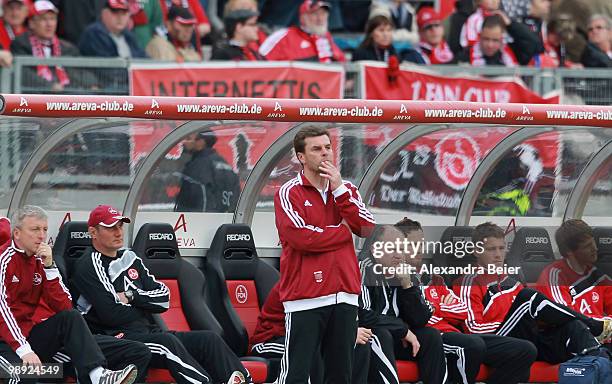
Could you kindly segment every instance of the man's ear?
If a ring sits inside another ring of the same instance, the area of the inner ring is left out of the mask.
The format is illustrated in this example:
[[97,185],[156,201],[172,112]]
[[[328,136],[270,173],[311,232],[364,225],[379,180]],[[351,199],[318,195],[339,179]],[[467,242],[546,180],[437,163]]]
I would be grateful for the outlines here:
[[300,152],[296,152],[296,156],[301,165],[305,164],[304,163],[304,154]]
[[97,235],[97,229],[94,227],[88,227],[88,231],[92,238],[92,239],[96,237],[94,236]]

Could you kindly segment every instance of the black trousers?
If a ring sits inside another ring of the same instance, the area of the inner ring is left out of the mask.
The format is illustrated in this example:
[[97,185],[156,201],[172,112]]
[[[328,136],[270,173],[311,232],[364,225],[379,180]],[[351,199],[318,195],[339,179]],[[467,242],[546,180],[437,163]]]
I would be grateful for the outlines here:
[[[277,379],[280,369],[280,362],[284,353],[284,348],[285,336],[281,336],[265,342],[256,344],[251,347],[251,355],[269,359],[269,366],[271,371],[276,373],[272,379]],[[310,384],[323,384],[323,363],[320,351],[312,356],[312,363],[310,375]]]
[[123,333],[126,339],[142,342],[148,347],[152,354],[150,363],[151,367],[168,369],[177,383],[191,384],[195,381],[205,383],[226,383],[229,378],[234,371],[241,371],[248,380],[249,374],[237,357],[220,336],[210,331],[166,332],[140,333],[127,331]]
[[[58,351],[63,350],[71,359],[80,382],[90,383],[89,375],[90,371],[99,366],[106,366],[106,361],[104,356],[81,314],[74,310],[60,312],[33,327],[27,340],[30,344],[32,349],[38,356],[42,362],[53,362],[52,358]],[[21,364],[22,360],[7,343],[0,342],[0,366],[8,364]],[[13,378],[15,383],[18,378]]]
[[594,335],[598,335],[602,332],[603,322],[590,318],[567,307],[553,302],[541,293],[529,288],[524,288],[519,292],[502,324],[498,329],[496,333],[503,336],[510,336],[531,341],[537,347],[538,353],[537,359],[556,364],[567,360],[584,349],[598,346],[599,342],[595,339]]
[[337,384],[351,384],[352,361],[357,331],[357,307],[343,303],[302,311],[286,313],[285,353],[281,361],[281,368],[277,384],[307,384],[311,369],[313,357],[319,350],[323,359],[324,371],[324,383]]
[[433,328],[425,327],[411,330],[419,340],[420,348],[415,358],[412,354],[411,345],[406,348],[402,345],[401,340],[394,339],[390,332],[383,328],[375,329],[371,342],[371,350],[369,383],[388,383],[395,384],[399,383],[395,359],[416,361],[422,382],[429,384],[443,384],[447,378],[447,370],[442,338],[439,331]]
[[528,341],[515,338],[492,335],[471,335],[454,332],[449,332],[442,335],[449,372],[449,382],[467,384],[475,383],[481,364],[484,364],[494,369],[486,383],[491,384],[514,384],[528,381],[531,364],[536,360],[537,350],[534,344]]
[[[117,338],[111,336],[95,334],[94,338],[96,342],[106,359],[107,363],[107,368],[113,370],[120,370],[131,364],[135,364],[139,372],[135,382],[144,382],[146,378],[151,357],[151,353],[146,345],[139,342]],[[55,354],[52,358],[53,361],[64,364],[64,377],[75,374],[71,359],[63,350]],[[90,383],[89,377],[86,383]]]

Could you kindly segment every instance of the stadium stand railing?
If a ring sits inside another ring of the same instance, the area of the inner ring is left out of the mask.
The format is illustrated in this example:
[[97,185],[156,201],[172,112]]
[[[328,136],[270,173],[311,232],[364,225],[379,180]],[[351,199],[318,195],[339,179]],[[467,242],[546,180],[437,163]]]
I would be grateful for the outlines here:
[[[118,58],[95,58],[91,57],[65,58],[46,58],[44,65],[61,65],[71,72],[71,83],[61,92],[54,91],[35,82],[36,66],[42,63],[39,59],[28,56],[16,56],[12,67],[0,69],[0,90],[4,93],[60,94],[128,95],[130,91],[128,70],[131,63],[149,63],[153,61],[136,61]],[[474,67],[462,65],[441,65],[433,67],[429,66],[426,68],[441,75],[459,75],[494,77],[518,77],[534,92],[543,95],[555,90],[563,90],[564,97],[561,103],[596,105],[612,105],[612,81],[609,69],[542,69],[530,67],[507,68],[503,67]],[[346,81],[345,98],[361,98],[359,85],[358,66],[354,63],[345,63]]]

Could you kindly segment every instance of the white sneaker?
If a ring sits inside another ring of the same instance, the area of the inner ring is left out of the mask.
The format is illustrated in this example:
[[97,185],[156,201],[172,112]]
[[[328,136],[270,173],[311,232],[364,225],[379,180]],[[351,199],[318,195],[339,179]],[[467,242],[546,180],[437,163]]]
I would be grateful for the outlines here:
[[228,384],[243,384],[247,382],[245,378],[243,373],[239,371],[234,371],[230,377],[227,383]]
[[134,364],[130,364],[123,369],[116,371],[104,369],[100,378],[98,384],[132,384],[135,380],[138,373],[137,368]]

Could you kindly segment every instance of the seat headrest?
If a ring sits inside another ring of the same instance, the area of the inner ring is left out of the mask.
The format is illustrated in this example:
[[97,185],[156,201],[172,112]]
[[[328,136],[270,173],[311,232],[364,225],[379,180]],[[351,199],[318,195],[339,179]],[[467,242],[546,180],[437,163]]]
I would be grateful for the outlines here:
[[207,255],[207,262],[220,265],[225,275],[226,279],[253,279],[257,268],[258,258],[252,233],[250,227],[244,224],[223,224],[218,229],[214,237]]
[[510,249],[508,260],[509,259],[520,262],[551,262],[555,260],[550,237],[546,229],[537,227],[521,227],[516,233]]
[[594,227],[592,230],[593,234],[598,250],[598,262],[612,262],[612,227]]
[[87,222],[81,221],[70,221],[63,224],[59,231],[53,246],[53,255],[57,265],[64,277],[68,278],[72,271],[72,264],[82,256],[84,250],[91,246],[91,236],[88,231],[88,227]]
[[[446,242],[450,242],[454,244],[461,242],[465,243],[472,242],[472,237],[474,229],[473,227],[465,226],[453,226],[445,229],[440,240],[443,246]],[[473,253],[468,253],[459,258],[454,253],[444,253],[434,256],[443,260],[440,261],[450,266],[466,265],[475,261]]]
[[181,258],[173,227],[167,223],[145,223],[139,230],[134,240],[132,249],[143,261],[152,274],[161,279],[174,279],[178,278],[181,262]]

